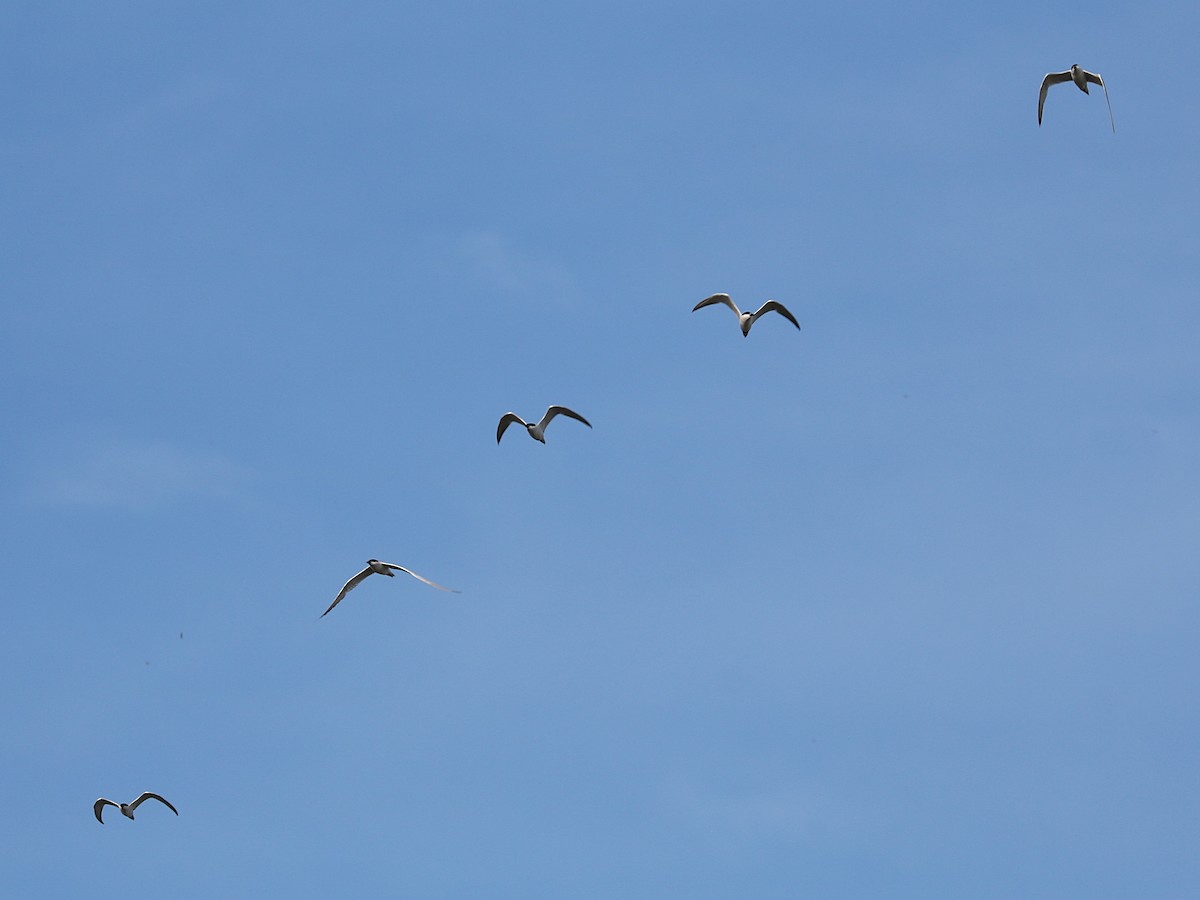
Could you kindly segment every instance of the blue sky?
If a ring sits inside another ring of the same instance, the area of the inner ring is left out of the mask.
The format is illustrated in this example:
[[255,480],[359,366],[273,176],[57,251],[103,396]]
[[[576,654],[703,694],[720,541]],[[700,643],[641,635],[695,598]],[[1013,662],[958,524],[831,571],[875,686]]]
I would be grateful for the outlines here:
[[[1194,897],[1199,893],[1198,514],[1197,101],[1163,72],[1196,56],[1195,4],[724,4],[44,3],[14,2],[0,11],[2,366],[7,652],[0,656],[5,879],[14,896],[211,896],[614,897]],[[367,580],[324,620],[317,617],[368,556],[393,561],[463,592],[447,596],[407,578]],[[572,406],[595,426],[557,419],[544,447],[513,431],[496,447],[494,425],[505,410],[536,418],[551,402]],[[1078,63],[1103,75],[1113,99],[1114,136],[1101,93],[1054,87],[1039,130],[1035,104],[1042,75]],[[720,290],[745,307],[780,299],[804,329],[769,316],[744,340],[727,310],[690,308]],[[150,806],[100,827],[89,809],[98,795],[126,801],[145,789],[168,796],[181,815]]]

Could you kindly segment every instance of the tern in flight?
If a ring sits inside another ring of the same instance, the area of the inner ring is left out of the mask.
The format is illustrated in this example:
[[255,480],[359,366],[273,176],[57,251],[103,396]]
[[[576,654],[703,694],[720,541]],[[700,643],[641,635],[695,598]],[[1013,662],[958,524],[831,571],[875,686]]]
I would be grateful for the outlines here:
[[726,293],[717,293],[699,302],[692,310],[694,312],[704,307],[716,304],[723,304],[729,307],[738,318],[743,335],[747,337],[753,324],[765,313],[773,311],[777,312],[793,324],[798,330],[801,326],[787,308],[777,301],[769,300],[753,313],[741,311]]
[[131,803],[116,803],[105,798],[98,798],[94,804],[94,812],[98,821],[103,825],[102,812],[103,807],[107,805],[117,807],[123,815],[132,820],[135,818],[133,814],[139,805],[148,799],[158,800],[165,805],[178,816],[178,812],[173,805],[160,795],[150,792],[143,792],[138,798]]
[[1089,93],[1088,83],[1099,84],[1104,90],[1113,132],[1115,133],[1115,122],[1112,114],[1111,105],[1103,79],[1100,75],[1086,71],[1076,64],[1066,71],[1057,73],[1048,73],[1042,83],[1039,96],[1038,109],[1038,122],[1040,127],[1042,120],[1043,109],[1049,87],[1054,84],[1072,81],[1084,94]]
[[379,574],[394,577],[394,570],[401,571],[431,586],[443,591],[455,593],[461,593],[460,591],[442,586],[404,567],[374,559],[369,559],[366,567],[345,583],[335,599],[321,617],[323,617],[330,611],[339,604],[346,594],[371,574]]
[[590,423],[582,416],[565,406],[552,405],[538,422],[533,424],[526,422],[514,413],[510,412],[503,415],[499,422],[496,437],[498,445],[502,436],[510,424],[517,423],[525,427],[529,435],[534,439],[545,444],[544,432],[547,426],[555,416],[561,414],[577,420],[591,428]]

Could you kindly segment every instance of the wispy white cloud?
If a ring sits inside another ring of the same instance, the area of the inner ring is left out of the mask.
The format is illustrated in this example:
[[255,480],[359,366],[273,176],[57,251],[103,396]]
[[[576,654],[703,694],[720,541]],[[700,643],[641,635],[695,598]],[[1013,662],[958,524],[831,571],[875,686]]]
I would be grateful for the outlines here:
[[248,478],[247,472],[219,455],[184,450],[163,442],[109,442],[93,447],[34,479],[32,493],[34,501],[55,505],[146,511],[185,499],[230,499],[238,494]]
[[195,114],[196,110],[211,106],[233,94],[233,84],[223,79],[193,75],[164,85],[149,88],[103,126],[103,134],[108,137],[121,137],[153,127],[160,127],[165,118],[182,115]]
[[480,279],[496,290],[549,303],[574,302],[579,294],[575,279],[567,267],[552,259],[523,251],[499,234],[490,231],[469,234],[460,241],[459,251]]
[[753,779],[756,783],[730,783],[727,779],[720,783],[676,773],[666,782],[664,799],[668,807],[701,831],[709,833],[723,844],[752,845],[763,840],[796,842],[811,838],[819,820],[823,830],[829,827],[830,806],[811,789],[786,776],[778,780]]

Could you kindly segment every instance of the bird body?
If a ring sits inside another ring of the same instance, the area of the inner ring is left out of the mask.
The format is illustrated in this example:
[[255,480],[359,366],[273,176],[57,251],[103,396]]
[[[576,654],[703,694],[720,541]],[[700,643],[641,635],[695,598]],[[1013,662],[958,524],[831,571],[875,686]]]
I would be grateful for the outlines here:
[[134,820],[134,812],[141,803],[148,799],[155,799],[162,803],[178,816],[178,812],[173,805],[160,795],[150,792],[143,792],[137,799],[130,803],[117,803],[105,798],[98,798],[94,804],[94,813],[98,821],[103,825],[102,812],[103,808],[108,805],[118,808],[121,813],[129,819]]
[[381,574],[390,577],[394,577],[395,573],[389,568],[387,564],[375,559],[370,559],[367,564],[373,574]]
[[765,313],[773,311],[778,313],[788,320],[799,330],[800,326],[796,319],[785,306],[777,301],[769,300],[753,313],[741,311],[727,293],[717,293],[701,301],[693,308],[693,312],[710,305],[721,304],[728,306],[738,318],[739,325],[744,337],[748,337],[751,327]]
[[583,416],[564,406],[552,405],[537,423],[528,423],[511,411],[502,416],[498,425],[496,440],[499,445],[502,436],[510,424],[517,423],[525,427],[529,435],[534,439],[545,444],[545,430],[548,425],[556,416],[561,414],[579,421],[589,427],[593,427]]
[[1103,88],[1110,115],[1110,124],[1115,134],[1115,125],[1106,86],[1101,75],[1083,70],[1078,64],[1073,64],[1068,71],[1056,73],[1049,73],[1045,76],[1040,89],[1038,107],[1038,125],[1042,124],[1043,109],[1049,87],[1053,85],[1070,81],[1086,94],[1090,94],[1088,83],[1097,84]]
[[376,559],[369,559],[365,568],[346,582],[334,600],[321,617],[323,617],[341,602],[348,592],[371,574],[379,574],[394,577],[395,571],[402,571],[431,586],[446,592],[461,593],[457,590],[445,587],[421,576],[405,567],[380,561]]

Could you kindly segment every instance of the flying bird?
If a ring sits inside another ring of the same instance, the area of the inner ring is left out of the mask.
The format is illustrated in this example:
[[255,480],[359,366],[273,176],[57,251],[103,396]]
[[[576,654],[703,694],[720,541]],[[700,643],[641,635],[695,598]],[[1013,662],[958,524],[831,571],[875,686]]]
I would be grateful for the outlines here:
[[394,577],[393,570],[402,571],[423,582],[442,591],[457,593],[461,593],[460,591],[442,586],[404,567],[374,559],[369,559],[366,567],[345,583],[335,599],[321,617],[325,615],[340,603],[346,594],[371,574],[379,574]]
[[796,319],[784,305],[774,300],[769,300],[753,313],[741,311],[726,293],[717,293],[701,301],[693,308],[693,312],[710,305],[723,304],[729,307],[738,318],[743,335],[747,337],[752,326],[761,316],[768,312],[775,311],[792,323],[799,330],[800,326]]
[[1042,120],[1043,109],[1049,87],[1055,84],[1071,81],[1085,94],[1089,93],[1088,82],[1097,84],[1104,89],[1113,132],[1115,133],[1115,122],[1112,114],[1111,105],[1103,79],[1099,74],[1088,72],[1076,64],[1071,66],[1069,70],[1057,73],[1048,73],[1042,83],[1039,96],[1038,109],[1038,122],[1040,127]]
[[544,431],[554,417],[561,414],[577,420],[591,428],[590,424],[584,417],[564,406],[552,405],[547,410],[543,417],[535,424],[528,423],[512,412],[505,413],[499,421],[496,438],[499,445],[502,436],[511,423],[518,423],[525,427],[532,438],[545,444]]
[[143,792],[138,798],[131,803],[116,803],[105,798],[98,798],[94,804],[94,812],[98,821],[103,825],[102,812],[103,807],[107,805],[117,807],[122,814],[132,820],[136,817],[132,814],[145,800],[150,799],[158,800],[165,805],[178,816],[178,812],[173,805],[160,795],[150,792]]

